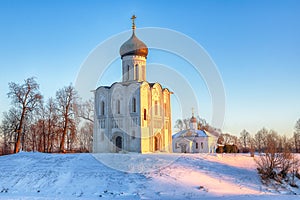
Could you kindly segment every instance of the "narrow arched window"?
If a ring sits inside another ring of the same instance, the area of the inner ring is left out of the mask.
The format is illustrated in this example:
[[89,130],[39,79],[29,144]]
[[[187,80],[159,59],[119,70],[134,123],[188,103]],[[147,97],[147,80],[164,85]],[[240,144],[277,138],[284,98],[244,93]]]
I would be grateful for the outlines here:
[[102,130],[101,135],[101,141],[105,140],[104,139],[104,132]]
[[138,80],[139,78],[139,74],[138,65],[135,65],[135,80]]
[[132,131],[132,139],[135,139],[136,138],[135,133],[135,131]]
[[104,101],[101,101],[101,105],[100,103],[101,109],[100,108],[101,111],[101,115],[105,115],[105,105]]
[[155,101],[155,115],[158,115],[158,101]]
[[116,105],[117,110],[117,114],[120,114],[120,109],[121,111],[120,104],[120,100],[117,100]]
[[144,120],[147,120],[147,111],[148,110],[144,109]]
[[134,112],[136,112],[136,99],[137,98],[133,97],[132,102],[132,112],[136,113]]
[[126,80],[129,80],[129,75],[130,67],[131,66],[127,65],[126,76]]

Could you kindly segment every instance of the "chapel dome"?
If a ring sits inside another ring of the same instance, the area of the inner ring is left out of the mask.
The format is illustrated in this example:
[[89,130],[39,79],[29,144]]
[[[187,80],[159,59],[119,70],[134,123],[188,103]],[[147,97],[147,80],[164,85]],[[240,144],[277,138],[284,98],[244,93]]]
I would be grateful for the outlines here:
[[190,120],[191,123],[197,123],[197,120],[193,115]]
[[148,53],[148,49],[145,43],[143,42],[139,39],[137,37],[135,34],[135,33],[134,29],[132,35],[125,43],[124,42],[120,48],[120,54],[122,59],[125,56],[132,55],[136,55],[140,56],[147,57]]

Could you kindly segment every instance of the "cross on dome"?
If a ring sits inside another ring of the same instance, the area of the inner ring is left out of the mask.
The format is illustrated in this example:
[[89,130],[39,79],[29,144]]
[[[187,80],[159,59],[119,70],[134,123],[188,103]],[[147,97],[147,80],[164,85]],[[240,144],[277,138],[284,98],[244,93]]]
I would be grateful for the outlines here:
[[136,29],[135,22],[136,16],[134,14],[131,18],[132,22],[132,29],[135,30]]

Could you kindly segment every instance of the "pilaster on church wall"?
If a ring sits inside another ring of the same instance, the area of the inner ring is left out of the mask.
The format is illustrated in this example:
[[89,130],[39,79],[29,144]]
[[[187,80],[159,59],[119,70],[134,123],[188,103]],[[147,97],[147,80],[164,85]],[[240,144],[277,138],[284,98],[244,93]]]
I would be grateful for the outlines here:
[[166,88],[164,88],[163,91],[163,108],[164,112],[163,116],[164,120],[163,119],[164,123],[165,141],[166,149],[168,152],[172,152],[172,140],[171,117],[170,94],[171,94],[169,90]]
[[[128,129],[131,135],[132,131],[136,132],[135,133],[135,137],[140,139],[141,135],[141,108],[140,110],[141,104],[141,97],[140,99],[141,93],[141,84],[139,83],[133,83],[128,86],[128,99],[127,99],[129,107],[128,108],[128,118],[127,116],[128,122]],[[136,109],[134,113],[133,111],[133,103],[132,101],[134,97],[136,100]]]
[[98,131],[98,120],[95,114],[94,124],[93,135],[93,151],[94,153],[98,152],[98,143],[99,145],[98,140],[98,134],[99,136]]
[[[141,152],[144,153],[145,153],[150,151],[149,146],[149,136],[150,130],[148,126],[149,116],[149,105],[150,103],[149,99],[150,93],[150,88],[148,83],[147,82],[143,82],[140,87],[140,98],[139,96],[140,102],[140,108],[139,106],[140,112],[140,120],[141,138]],[[144,109],[146,109],[146,120],[144,120]]]
[[[152,103],[151,109],[151,113],[152,117],[151,121],[151,125],[153,136],[157,135],[155,134],[160,134],[163,142],[163,128],[164,124],[163,117],[163,98],[161,85],[157,83],[155,83],[151,89],[151,105]],[[157,101],[157,109],[155,104]],[[156,108],[157,110],[157,115],[156,112]]]
[[102,87],[98,88],[97,89],[95,92],[94,103],[95,101],[94,109],[95,113],[94,118],[94,122],[93,139],[93,150],[94,152],[98,152],[100,151],[100,147],[101,143],[100,138],[101,131],[99,122],[100,114],[100,102],[103,101],[105,102],[106,99],[105,96],[106,93],[104,88]]

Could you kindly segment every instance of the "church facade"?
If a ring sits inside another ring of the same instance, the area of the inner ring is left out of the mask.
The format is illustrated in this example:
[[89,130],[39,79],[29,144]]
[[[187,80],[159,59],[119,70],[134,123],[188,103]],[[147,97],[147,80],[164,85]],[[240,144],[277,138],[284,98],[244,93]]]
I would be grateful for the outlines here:
[[167,88],[163,88],[159,83],[149,83],[146,79],[146,63],[148,52],[148,48],[135,34],[135,22],[134,24],[135,15],[132,18],[132,35],[120,48],[120,54],[122,62],[122,82],[116,82],[109,86],[100,86],[95,91],[95,113],[93,141],[93,153],[110,152],[137,152],[142,153],[162,151],[165,152],[172,152],[171,114],[170,97],[171,93]]

